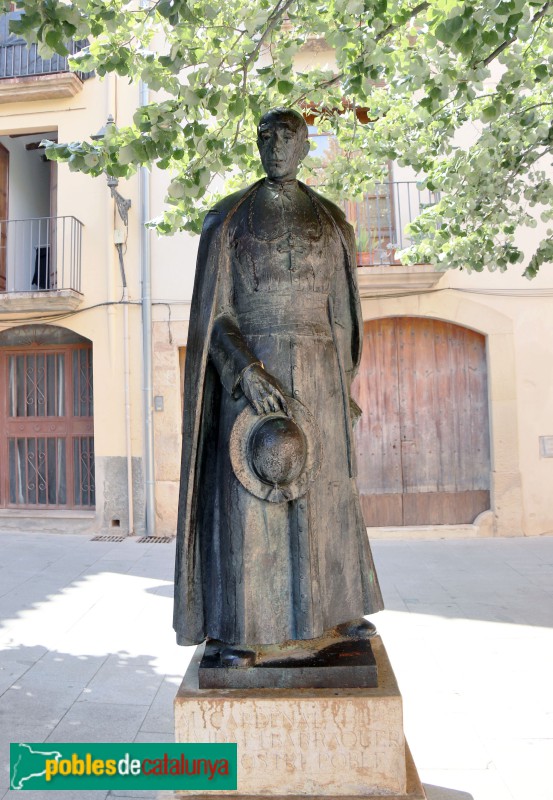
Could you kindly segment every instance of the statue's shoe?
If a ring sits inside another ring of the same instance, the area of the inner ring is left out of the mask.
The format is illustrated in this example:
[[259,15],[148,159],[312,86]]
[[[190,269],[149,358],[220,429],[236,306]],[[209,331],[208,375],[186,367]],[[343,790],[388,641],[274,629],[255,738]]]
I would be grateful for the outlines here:
[[361,617],[341,624],[336,627],[336,631],[341,635],[348,638],[357,639],[366,639],[371,638],[377,635],[377,629],[373,623]]
[[256,659],[256,655],[254,651],[244,646],[238,646],[228,645],[220,652],[220,662],[223,667],[237,668],[238,667],[250,667],[255,665]]

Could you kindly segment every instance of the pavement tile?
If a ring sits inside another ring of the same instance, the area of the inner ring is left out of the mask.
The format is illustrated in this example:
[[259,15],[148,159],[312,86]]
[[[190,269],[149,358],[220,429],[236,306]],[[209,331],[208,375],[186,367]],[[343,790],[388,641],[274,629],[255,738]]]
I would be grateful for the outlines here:
[[28,580],[31,579],[36,572],[18,571],[5,567],[0,569],[0,599],[12,592]]
[[426,794],[427,800],[474,800],[473,795],[466,792],[453,789],[430,785],[431,784],[423,784]]
[[136,736],[134,741],[138,743],[166,743],[173,744],[175,740],[174,732],[169,733],[149,732],[146,730],[141,730]]
[[106,660],[106,656],[76,656],[55,651],[49,651],[36,663],[32,666],[18,682],[20,688],[39,689],[43,691],[62,686],[67,693],[79,695],[100,669]]
[[120,558],[112,557],[110,553],[110,557],[99,558],[93,563],[82,571],[80,575],[84,578],[91,575],[95,575],[104,572],[108,572],[122,574],[126,574],[130,571],[131,566],[125,558]]
[[62,717],[71,706],[79,694],[78,690],[68,691],[65,686],[49,687],[45,692],[39,687],[22,686],[16,682],[0,699],[0,715],[2,719],[2,730],[10,733],[13,741],[30,741],[21,733],[35,731],[36,735],[35,741],[42,741],[57,724]]
[[59,742],[129,742],[133,741],[140,728],[148,709],[148,705],[138,705],[127,702],[119,704],[87,702],[78,701],[74,703],[48,736],[46,741]]
[[[127,659],[118,655],[112,655],[107,658],[84,689],[79,698],[80,702],[119,703],[134,703],[138,705],[150,705],[156,695],[163,680],[162,676],[155,673],[144,663],[134,663],[132,656]],[[128,687],[132,685],[132,692]]]
[[404,716],[405,733],[419,769],[476,770],[485,770],[492,759],[486,745],[475,726],[473,717],[465,713],[448,713],[432,704],[424,715],[412,711],[411,707],[406,708]]
[[37,646],[33,648],[5,647],[0,654],[0,696],[16,681],[23,675],[32,668],[34,664],[48,652],[46,648]]
[[[428,800],[518,800],[513,795],[493,765],[487,769],[481,770],[460,770],[462,771],[436,769],[432,770],[419,770],[420,776],[426,791]],[[532,796],[528,795],[525,800],[533,800]]]
[[552,774],[553,738],[543,739],[521,739],[491,739],[489,745],[493,760],[499,773],[513,795],[515,800],[551,800],[553,796],[553,783]]
[[170,679],[165,679],[161,684],[155,697],[142,724],[141,731],[156,732],[160,734],[167,734],[174,738],[173,709],[173,703],[180,684],[180,680]]

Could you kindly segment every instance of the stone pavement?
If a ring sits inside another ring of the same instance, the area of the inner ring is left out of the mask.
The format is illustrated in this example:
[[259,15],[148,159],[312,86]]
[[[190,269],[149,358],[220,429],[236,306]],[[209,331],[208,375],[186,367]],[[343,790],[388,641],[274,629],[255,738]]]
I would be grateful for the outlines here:
[[[375,541],[373,549],[387,607],[375,620],[389,653],[404,699],[406,735],[430,800],[553,800],[553,537],[433,541]],[[172,701],[193,649],[176,647],[171,625],[174,544],[139,544],[134,538],[119,542],[94,542],[80,535],[0,532],[0,799],[17,796],[9,790],[8,757],[10,741],[172,741]],[[99,800],[133,795],[125,792],[66,792],[62,800]],[[25,792],[27,800],[54,800],[52,792]],[[138,797],[148,800],[149,793],[141,792]]]

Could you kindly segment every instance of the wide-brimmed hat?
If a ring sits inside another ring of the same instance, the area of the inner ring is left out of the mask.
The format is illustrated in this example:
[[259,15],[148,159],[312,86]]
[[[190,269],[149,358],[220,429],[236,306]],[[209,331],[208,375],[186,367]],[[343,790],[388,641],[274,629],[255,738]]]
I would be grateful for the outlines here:
[[229,445],[232,468],[240,483],[253,495],[264,500],[276,503],[294,500],[304,495],[319,472],[322,456],[322,445],[319,431],[312,414],[298,400],[286,397],[290,417],[279,411],[259,416],[249,404],[238,416],[232,428]]

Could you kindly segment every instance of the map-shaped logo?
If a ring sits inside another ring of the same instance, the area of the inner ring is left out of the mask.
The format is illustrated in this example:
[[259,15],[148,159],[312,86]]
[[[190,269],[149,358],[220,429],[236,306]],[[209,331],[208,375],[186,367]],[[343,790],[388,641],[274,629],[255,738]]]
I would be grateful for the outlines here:
[[[11,759],[12,769],[10,785],[11,790],[21,790],[33,788],[33,779],[38,778],[44,778],[46,771],[46,760],[54,760],[58,761],[62,756],[61,752],[48,750],[46,744],[43,749],[36,745],[31,746],[25,743],[11,744]],[[42,780],[40,782],[41,789],[43,787]]]

